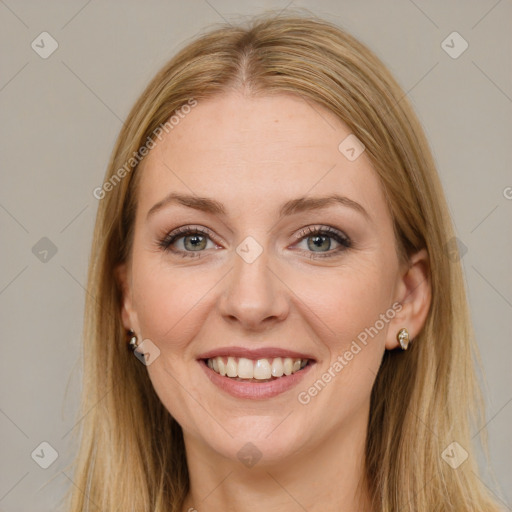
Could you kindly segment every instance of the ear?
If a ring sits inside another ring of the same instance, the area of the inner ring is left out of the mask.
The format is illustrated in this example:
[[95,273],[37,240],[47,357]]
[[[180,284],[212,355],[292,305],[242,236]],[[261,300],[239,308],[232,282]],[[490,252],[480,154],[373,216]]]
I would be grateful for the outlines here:
[[421,331],[425,323],[430,307],[431,301],[431,287],[430,268],[428,254],[426,250],[422,249],[411,257],[405,267],[401,270],[396,289],[396,300],[400,303],[402,307],[396,314],[395,318],[390,322],[385,345],[388,350],[397,349],[399,345],[396,335],[401,328],[405,328],[409,331],[410,340],[413,340]]
[[137,333],[139,332],[137,315],[133,308],[131,278],[131,274],[127,263],[122,263],[115,268],[114,272],[116,281],[117,281],[122,296],[121,303],[121,317],[123,325],[126,330],[132,330]]

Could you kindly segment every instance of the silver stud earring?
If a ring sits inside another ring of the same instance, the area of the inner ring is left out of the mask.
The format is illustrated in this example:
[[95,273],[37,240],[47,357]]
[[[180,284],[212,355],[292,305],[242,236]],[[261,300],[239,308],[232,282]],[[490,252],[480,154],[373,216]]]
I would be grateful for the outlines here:
[[138,341],[137,337],[134,332],[134,331],[130,329],[128,333],[129,337],[130,335],[129,345],[132,350],[134,350],[136,349],[138,345]]
[[396,337],[398,342],[399,342],[402,349],[403,350],[407,350],[410,340],[409,333],[407,329],[405,328],[401,328],[398,332]]

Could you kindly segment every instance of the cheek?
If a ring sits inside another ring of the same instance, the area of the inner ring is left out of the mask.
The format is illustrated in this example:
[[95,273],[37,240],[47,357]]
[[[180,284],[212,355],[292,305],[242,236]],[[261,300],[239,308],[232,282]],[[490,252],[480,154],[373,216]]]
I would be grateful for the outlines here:
[[391,305],[390,301],[392,296],[390,286],[387,282],[386,277],[376,270],[374,273],[369,273],[364,276],[353,276],[343,281],[344,288],[339,295],[339,302],[341,306],[341,310],[338,315],[341,330],[349,332],[354,339],[361,332],[375,324],[381,314],[385,312]]
[[361,331],[374,325],[377,320],[391,307],[393,294],[393,276],[389,266],[368,259],[364,262],[362,258],[356,263],[337,268],[324,269],[320,272],[312,272],[308,275],[303,276],[295,282],[301,283],[299,295],[301,299],[323,322],[331,339],[336,338],[329,345],[338,348],[357,336]]
[[386,335],[390,321],[394,316],[395,311],[392,307],[392,272],[387,273],[385,266],[370,264],[331,273],[329,277],[308,282],[308,287],[303,289],[304,295],[310,298],[306,304],[311,309],[310,322],[313,316],[320,317],[322,326],[317,329],[317,334],[321,334],[321,341],[325,348],[327,356],[299,389],[297,398],[306,422],[314,422],[313,417],[322,417],[323,429],[336,431],[340,423],[364,413],[369,405],[371,390],[384,353]]
[[133,274],[134,304],[143,336],[153,340],[163,349],[181,349],[192,339],[202,324],[201,318],[205,308],[222,274],[215,269],[205,270],[200,265],[179,268],[165,263],[165,257],[146,257],[140,259]]
[[392,308],[393,286],[393,273],[390,265],[380,264],[375,261],[365,261],[359,260],[357,265],[349,266],[342,269],[332,269],[323,277],[317,274],[315,279],[309,278],[303,290],[302,297],[307,297],[305,303],[320,320],[323,325],[320,338],[328,354],[309,384],[313,386],[315,381],[326,373],[331,372],[324,377],[329,380],[328,391],[322,391],[322,398],[317,402],[328,408],[338,403],[339,397],[344,397],[344,406],[339,410],[340,414],[352,412],[368,399],[376,375],[385,349],[385,341],[389,324],[396,311]]

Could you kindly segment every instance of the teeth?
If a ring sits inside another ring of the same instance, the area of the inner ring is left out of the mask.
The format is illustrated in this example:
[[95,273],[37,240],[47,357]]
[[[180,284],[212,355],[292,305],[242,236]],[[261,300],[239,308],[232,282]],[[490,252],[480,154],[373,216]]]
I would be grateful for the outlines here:
[[226,367],[226,375],[229,377],[237,377],[238,375],[237,370],[238,372],[238,366],[234,358],[232,357],[228,357]]
[[219,372],[222,376],[225,376],[226,374],[226,366],[222,358],[216,358],[218,366]]
[[281,358],[274,358],[271,369],[271,372],[272,376],[276,377],[280,377],[284,374],[283,363],[283,362]]
[[271,379],[271,367],[269,361],[265,359],[261,359],[256,361],[254,365],[253,372],[253,377],[260,380],[265,379]]
[[221,375],[235,378],[265,380],[290,375],[305,367],[309,363],[307,359],[293,358],[283,358],[279,357],[271,359],[259,359],[255,361],[245,358],[230,357],[217,357],[206,360],[208,367]]
[[239,358],[238,365],[238,377],[248,379],[254,378],[254,372],[253,363],[251,360],[244,358]]

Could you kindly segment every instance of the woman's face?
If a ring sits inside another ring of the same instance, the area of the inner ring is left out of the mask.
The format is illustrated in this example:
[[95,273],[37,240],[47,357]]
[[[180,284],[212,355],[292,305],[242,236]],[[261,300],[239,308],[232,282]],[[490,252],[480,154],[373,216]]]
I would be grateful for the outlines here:
[[150,152],[137,172],[141,172],[131,262],[118,274],[124,287],[123,324],[135,331],[151,355],[146,370],[161,401],[182,427],[187,445],[231,459],[262,456],[261,462],[274,462],[296,453],[307,453],[342,432],[365,436],[371,390],[385,348],[396,348],[396,332],[406,325],[413,336],[419,327],[405,301],[410,283],[398,261],[391,219],[379,181],[364,151],[353,142],[348,128],[323,107],[290,94],[256,98],[233,92],[197,103]]

